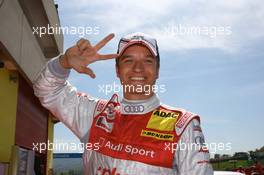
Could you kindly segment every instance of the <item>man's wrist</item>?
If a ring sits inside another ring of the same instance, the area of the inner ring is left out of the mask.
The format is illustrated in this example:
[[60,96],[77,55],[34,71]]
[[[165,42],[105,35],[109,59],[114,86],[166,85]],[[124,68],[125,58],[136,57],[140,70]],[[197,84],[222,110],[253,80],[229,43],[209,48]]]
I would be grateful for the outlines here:
[[62,67],[66,69],[71,69],[71,68],[68,63],[68,61],[66,57],[66,55],[61,55],[59,58],[59,62]]
[[60,58],[61,56],[57,57],[56,57],[48,62],[48,67],[51,73],[57,77],[60,78],[67,78],[69,75],[71,69],[64,68],[60,62]]

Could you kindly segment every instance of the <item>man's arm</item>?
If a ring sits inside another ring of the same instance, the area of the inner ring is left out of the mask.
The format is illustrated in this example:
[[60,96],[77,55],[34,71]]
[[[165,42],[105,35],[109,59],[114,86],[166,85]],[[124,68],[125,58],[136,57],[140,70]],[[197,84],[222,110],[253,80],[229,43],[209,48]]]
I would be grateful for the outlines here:
[[65,54],[48,62],[48,63],[39,74],[33,84],[35,94],[39,99],[42,105],[48,109],[60,120],[69,128],[73,131],[75,135],[81,139],[87,132],[91,125],[93,117],[93,113],[96,106],[97,100],[87,95],[78,95],[76,88],[71,85],[67,80],[71,69],[73,69],[80,73],[84,73],[87,74],[93,78],[95,78],[95,75],[91,69],[86,66],[96,61],[113,58],[116,57],[116,54],[100,55],[97,51],[105,45],[108,41],[112,39],[114,35],[110,34],[96,45],[92,47],[88,40],[82,39],[77,42],[77,44],[67,50]]
[[41,71],[34,83],[34,90],[35,94],[39,99],[42,105],[46,108],[57,118],[67,126],[78,138],[82,138],[91,126],[92,120],[93,109],[95,108],[97,100],[91,97],[87,96],[79,96],[75,87],[72,86],[67,80],[70,70],[62,67],[59,62],[59,58],[56,58],[48,62],[47,66]]
[[175,167],[180,175],[188,175],[192,174],[199,175],[213,175],[213,172],[211,164],[209,162],[210,156],[208,151],[205,146],[203,148],[204,142],[204,136],[200,127],[200,123],[197,119],[193,119],[190,123],[186,128],[181,136],[180,141],[179,139],[178,146],[182,145],[181,149],[179,146],[176,152],[175,151],[174,163]]

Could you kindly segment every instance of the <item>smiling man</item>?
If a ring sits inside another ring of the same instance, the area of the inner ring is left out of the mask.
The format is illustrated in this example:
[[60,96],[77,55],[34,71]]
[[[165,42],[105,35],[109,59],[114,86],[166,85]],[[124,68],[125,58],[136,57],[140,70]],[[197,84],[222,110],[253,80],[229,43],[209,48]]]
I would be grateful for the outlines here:
[[[111,34],[94,46],[92,46],[88,40],[82,39],[77,42],[77,44],[70,48],[62,55],[49,61],[46,67],[41,71],[34,84],[35,93],[39,98],[43,106],[47,108],[77,136],[85,145],[83,158],[85,174],[119,175],[131,174],[135,175],[142,174],[163,174],[210,175],[214,173],[209,162],[209,154],[207,149],[204,145],[204,137],[200,125],[200,120],[199,116],[183,109],[170,107],[161,104],[159,99],[154,90],[155,83],[159,76],[160,60],[157,42],[154,38],[142,33],[134,33],[121,38],[119,43],[117,54],[100,55],[98,52],[103,46],[115,36]],[[88,74],[90,77],[95,78],[93,71],[88,67],[92,62],[116,58],[116,73],[119,78],[123,88],[123,98],[120,102],[118,97],[115,93],[110,100],[97,99],[85,94],[81,94],[67,81],[71,68],[80,73]]]
[[146,99],[154,95],[154,86],[159,73],[159,57],[157,52],[158,50],[154,40],[153,41],[153,46],[142,38],[141,39],[139,34],[138,39],[136,34],[132,34],[131,36],[127,36],[128,40],[124,38],[120,40],[119,45],[118,52],[119,56],[116,60],[116,71],[117,75],[120,79],[124,92],[124,98],[131,100],[141,100]]

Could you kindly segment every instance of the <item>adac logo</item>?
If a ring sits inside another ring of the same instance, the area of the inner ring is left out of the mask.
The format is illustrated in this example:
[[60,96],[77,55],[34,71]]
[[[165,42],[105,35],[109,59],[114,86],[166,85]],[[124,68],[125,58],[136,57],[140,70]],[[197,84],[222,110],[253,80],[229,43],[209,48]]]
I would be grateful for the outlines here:
[[155,110],[152,114],[148,122],[147,127],[147,128],[152,129],[163,131],[173,131],[175,126],[176,121],[180,114],[180,112],[174,112],[162,109],[160,110]]
[[169,117],[174,118],[178,118],[179,117],[179,113],[169,112],[171,111],[167,111],[163,110],[165,111],[157,110],[155,111],[154,111],[153,115],[166,118]]

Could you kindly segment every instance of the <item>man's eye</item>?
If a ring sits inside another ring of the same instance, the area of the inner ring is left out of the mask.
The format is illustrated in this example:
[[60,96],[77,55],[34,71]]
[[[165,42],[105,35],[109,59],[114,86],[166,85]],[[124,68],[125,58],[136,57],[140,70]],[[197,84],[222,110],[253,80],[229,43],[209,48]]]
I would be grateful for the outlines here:
[[152,64],[153,62],[153,60],[152,59],[148,59],[144,61],[146,62],[144,63]]
[[132,63],[132,60],[127,59],[123,61],[125,62],[123,63]]

